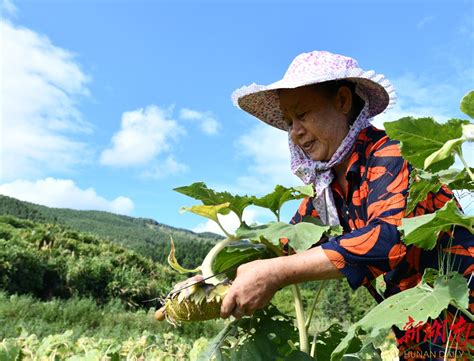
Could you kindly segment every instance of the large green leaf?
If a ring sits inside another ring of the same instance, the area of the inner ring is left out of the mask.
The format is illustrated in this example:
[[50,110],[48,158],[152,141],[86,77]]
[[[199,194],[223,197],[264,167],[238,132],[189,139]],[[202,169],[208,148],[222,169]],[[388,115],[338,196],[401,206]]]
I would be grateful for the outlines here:
[[350,352],[346,353],[343,358],[343,361],[353,361],[355,360],[364,361],[368,360],[373,361],[383,361],[381,354],[381,349],[376,347],[372,342],[364,343],[360,349],[355,352],[350,353]]
[[[343,329],[343,327],[339,324],[333,324],[326,330],[321,332],[317,335],[315,359],[317,361],[323,361],[330,360],[332,352],[333,352],[347,334]],[[382,345],[381,340],[385,340],[386,335],[382,334],[379,337],[364,345],[359,338],[353,338],[343,357],[343,361],[357,361],[355,360],[364,361],[368,360],[375,361],[382,361],[381,350],[373,344],[377,342]]]
[[274,190],[274,191],[260,198],[254,197],[252,201],[254,205],[269,209],[279,218],[280,210],[283,204],[288,201],[299,199],[306,197],[311,197],[314,195],[314,191],[312,185],[308,185],[299,187],[295,187],[287,188],[280,185],[277,185]]
[[23,359],[23,354],[21,346],[13,339],[3,339],[0,344],[0,361],[19,360]]
[[450,230],[454,225],[464,227],[474,234],[474,217],[465,215],[459,211],[453,199],[444,205],[441,209],[433,213],[411,218],[402,218],[402,225],[397,228],[402,232],[404,243],[409,245],[412,244],[425,249],[433,249],[435,246],[440,232]]
[[[418,118],[406,117],[396,121],[384,123],[385,129],[390,138],[399,140],[402,154],[404,158],[417,168],[424,168],[425,160],[434,153],[439,151],[444,147],[446,142],[462,137],[462,125],[470,123],[468,121],[456,119],[450,119],[447,123],[441,124],[436,122],[431,118]],[[454,154],[443,154],[443,158],[430,165],[427,169],[434,172],[449,168],[454,162]]]
[[[428,172],[422,173],[416,168],[410,175],[410,184],[409,193],[407,201],[406,214],[408,214],[412,212],[418,203],[426,199],[428,193],[432,192],[436,192],[441,188],[441,184],[434,174]],[[433,178],[435,178],[433,182]]]
[[222,211],[229,208],[229,204],[228,202],[216,205],[199,205],[188,207],[182,207],[179,212],[190,212],[198,215],[212,220],[218,222],[217,214],[224,212]]
[[227,326],[218,333],[208,344],[205,350],[202,351],[198,356],[196,360],[199,361],[209,361],[214,359],[219,360],[224,360],[225,355],[221,349],[225,344],[226,338],[233,335],[238,332],[237,320],[226,325]]
[[449,140],[439,149],[426,158],[424,162],[424,169],[428,169],[432,164],[439,162],[450,157],[459,152],[460,148],[462,144],[466,139],[462,137],[461,138],[453,139]]
[[[296,352],[291,347],[288,341],[291,340],[295,343],[298,338],[298,333],[291,318],[279,312],[273,305],[268,308],[258,312],[251,318],[245,318],[240,321],[239,325],[242,329],[245,336],[240,338],[238,345],[232,352],[232,360],[275,360],[286,356],[291,361],[290,354],[298,354],[299,360],[303,360],[300,352]],[[311,360],[308,354],[305,360]]]
[[414,169],[410,176],[410,186],[406,212],[408,214],[412,211],[418,203],[426,199],[428,193],[432,192],[436,193],[440,188],[443,183],[451,189],[457,189],[474,190],[474,183],[470,178],[465,169],[461,171],[454,169],[450,169],[438,172],[434,174],[432,173],[417,169]]
[[[325,231],[325,233],[328,237],[332,237],[340,235],[344,234],[343,233],[343,227],[340,225],[332,225],[334,226],[330,226],[329,225],[330,229]],[[314,224],[318,226],[327,227],[319,218],[315,218],[307,215],[303,217],[302,221]]]
[[[447,185],[450,189],[455,190],[467,190],[471,191],[474,190],[474,181],[470,177],[466,169],[460,171],[453,169],[448,169],[450,170],[438,172],[436,175],[441,183]],[[471,172],[474,172],[474,168],[470,168]]]
[[323,234],[330,229],[330,227],[313,224],[314,223],[302,222],[295,225],[282,222],[271,222],[264,225],[248,227],[244,224],[238,229],[236,233],[238,237],[258,241],[263,238],[271,242],[273,245],[280,246],[280,238],[288,238],[289,246],[297,252],[301,252],[309,248],[320,240]]
[[293,323],[293,319],[279,312],[274,306],[271,305],[265,309],[256,311],[252,317],[247,317],[232,322],[217,336],[211,341],[208,347],[200,356],[199,360],[240,360],[264,361],[269,360],[297,360],[308,361],[313,359],[308,355],[292,348],[291,343],[297,342],[298,338],[298,333]]
[[[332,324],[329,328],[324,331],[320,332],[317,336],[316,347],[316,352],[315,357],[317,361],[329,360],[332,353],[342,340],[347,334],[339,323],[335,324]],[[362,344],[358,338],[353,338],[353,344],[348,346],[346,353],[350,353],[354,352],[358,350],[362,347]]]
[[178,187],[173,190],[198,200],[202,201],[205,206],[213,206],[228,202],[229,206],[218,211],[224,215],[232,211],[242,220],[242,215],[245,208],[251,204],[270,209],[278,218],[281,207],[284,203],[288,201],[315,195],[311,185],[287,188],[280,185],[275,186],[274,191],[260,198],[256,197],[234,195],[228,192],[218,192],[207,187],[205,183],[201,182],[197,182],[188,186]]
[[451,302],[462,308],[467,309],[468,305],[468,288],[466,280],[461,274],[454,272],[447,275],[438,277],[435,281],[433,288],[423,281],[420,285],[397,294],[388,298],[371,310],[359,321],[350,327],[347,334],[331,355],[331,360],[341,360],[348,351],[349,346],[354,344],[354,339],[364,332],[363,344],[366,344],[383,332],[394,326],[401,328],[407,323],[409,317],[413,318],[416,322],[426,322],[429,318],[433,319],[439,316],[442,311],[446,309]]
[[462,112],[463,112],[472,118],[474,118],[474,91],[470,91],[469,93],[465,95],[461,101],[460,108]]
[[222,251],[220,251],[214,260],[212,266],[212,270],[214,274],[222,272],[229,269],[233,270],[225,275],[231,279],[235,278],[236,266],[259,259],[269,258],[275,255],[263,244],[257,244],[242,240],[243,241],[234,242],[225,247]]
[[235,195],[228,192],[218,192],[212,189],[208,188],[206,184],[202,182],[197,182],[188,186],[178,187],[173,190],[198,200],[202,201],[204,205],[210,205],[208,206],[216,205],[228,202],[230,207],[218,211],[222,214],[227,214],[231,211],[235,212],[241,220],[243,211],[252,201],[252,197]]

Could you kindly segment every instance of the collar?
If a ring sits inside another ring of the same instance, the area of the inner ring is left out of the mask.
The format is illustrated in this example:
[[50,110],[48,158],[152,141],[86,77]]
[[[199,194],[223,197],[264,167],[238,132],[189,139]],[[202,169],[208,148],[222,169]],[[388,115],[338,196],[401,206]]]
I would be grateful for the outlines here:
[[361,130],[354,144],[350,153],[351,154],[349,160],[346,172],[346,179],[360,174],[361,159],[364,154],[364,148],[363,150],[365,144],[368,139],[367,132],[368,134],[368,129],[373,127],[369,127]]

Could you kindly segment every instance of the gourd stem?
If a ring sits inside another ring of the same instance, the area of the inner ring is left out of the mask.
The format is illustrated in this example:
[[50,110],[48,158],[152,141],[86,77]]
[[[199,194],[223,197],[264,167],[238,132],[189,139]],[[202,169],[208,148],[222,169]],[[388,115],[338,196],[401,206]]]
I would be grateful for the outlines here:
[[457,154],[464,166],[472,181],[474,181],[474,175],[470,169],[469,165],[467,163],[462,154],[462,150],[460,149],[458,149],[456,153],[458,153]]
[[217,216],[216,215],[216,219],[215,220],[218,225],[221,229],[227,238],[233,238],[231,237],[235,238],[234,236],[227,232],[220,222]]
[[[309,352],[308,334],[306,329],[304,311],[303,304],[300,292],[298,285],[295,284],[291,286],[294,300],[296,317],[297,321],[297,326],[299,334],[300,348],[301,351],[307,353]],[[268,247],[275,255],[280,256],[284,256],[283,251],[265,239],[263,238],[260,242]]]
[[317,334],[316,332],[313,337],[313,339],[311,347],[310,355],[313,359],[315,356],[316,348]]
[[298,285],[295,284],[291,286],[294,299],[296,317],[297,321],[297,325],[299,333],[300,349],[302,352],[309,353],[309,347],[307,329],[306,331],[304,312],[301,296]]
[[450,302],[450,304],[466,316],[471,321],[469,322],[474,322],[474,315],[467,310],[462,308],[454,303],[452,302]]
[[[220,251],[226,247],[230,243],[236,239],[234,236],[230,235],[228,237],[221,241],[216,244],[208,253],[204,259],[201,265],[202,276],[205,278],[209,277],[213,275],[212,265],[214,260]],[[209,278],[206,282],[214,284],[217,280],[213,278]]]

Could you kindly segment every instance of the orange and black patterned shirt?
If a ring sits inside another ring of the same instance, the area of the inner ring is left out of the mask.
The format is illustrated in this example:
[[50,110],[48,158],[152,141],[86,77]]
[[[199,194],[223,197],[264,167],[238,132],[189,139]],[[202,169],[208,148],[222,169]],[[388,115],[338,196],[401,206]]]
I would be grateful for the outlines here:
[[[335,180],[331,185],[341,225],[344,231],[343,235],[330,238],[321,245],[329,259],[345,276],[353,290],[364,284],[378,302],[403,290],[416,286],[419,283],[426,268],[439,269],[440,264],[447,270],[457,270],[467,278],[474,272],[474,236],[466,228],[456,227],[455,232],[445,232],[440,235],[437,246],[432,250],[425,250],[412,245],[408,246],[403,243],[397,229],[405,215],[411,166],[402,158],[398,142],[390,139],[384,131],[371,126],[361,131],[356,141],[349,160],[346,176],[348,183],[347,192],[343,192]],[[420,202],[407,218],[434,212],[455,196],[447,187],[443,186],[436,194],[430,192],[424,201]],[[305,216],[319,217],[310,198],[305,198],[290,223],[300,223]],[[384,275],[386,290],[382,296],[377,293],[371,282],[380,275]],[[474,280],[470,282],[470,311],[474,313]],[[451,254],[450,262],[443,262],[447,253]]]

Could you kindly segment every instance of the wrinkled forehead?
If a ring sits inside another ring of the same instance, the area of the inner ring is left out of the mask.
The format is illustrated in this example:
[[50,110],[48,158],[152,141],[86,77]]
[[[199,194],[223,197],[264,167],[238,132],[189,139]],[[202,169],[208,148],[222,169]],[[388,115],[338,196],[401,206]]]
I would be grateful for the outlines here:
[[300,87],[292,89],[279,89],[278,94],[280,102],[279,101],[280,110],[284,113],[297,111],[299,107],[305,107],[318,104],[327,99],[325,95],[321,90],[314,86],[311,85],[309,86]]

